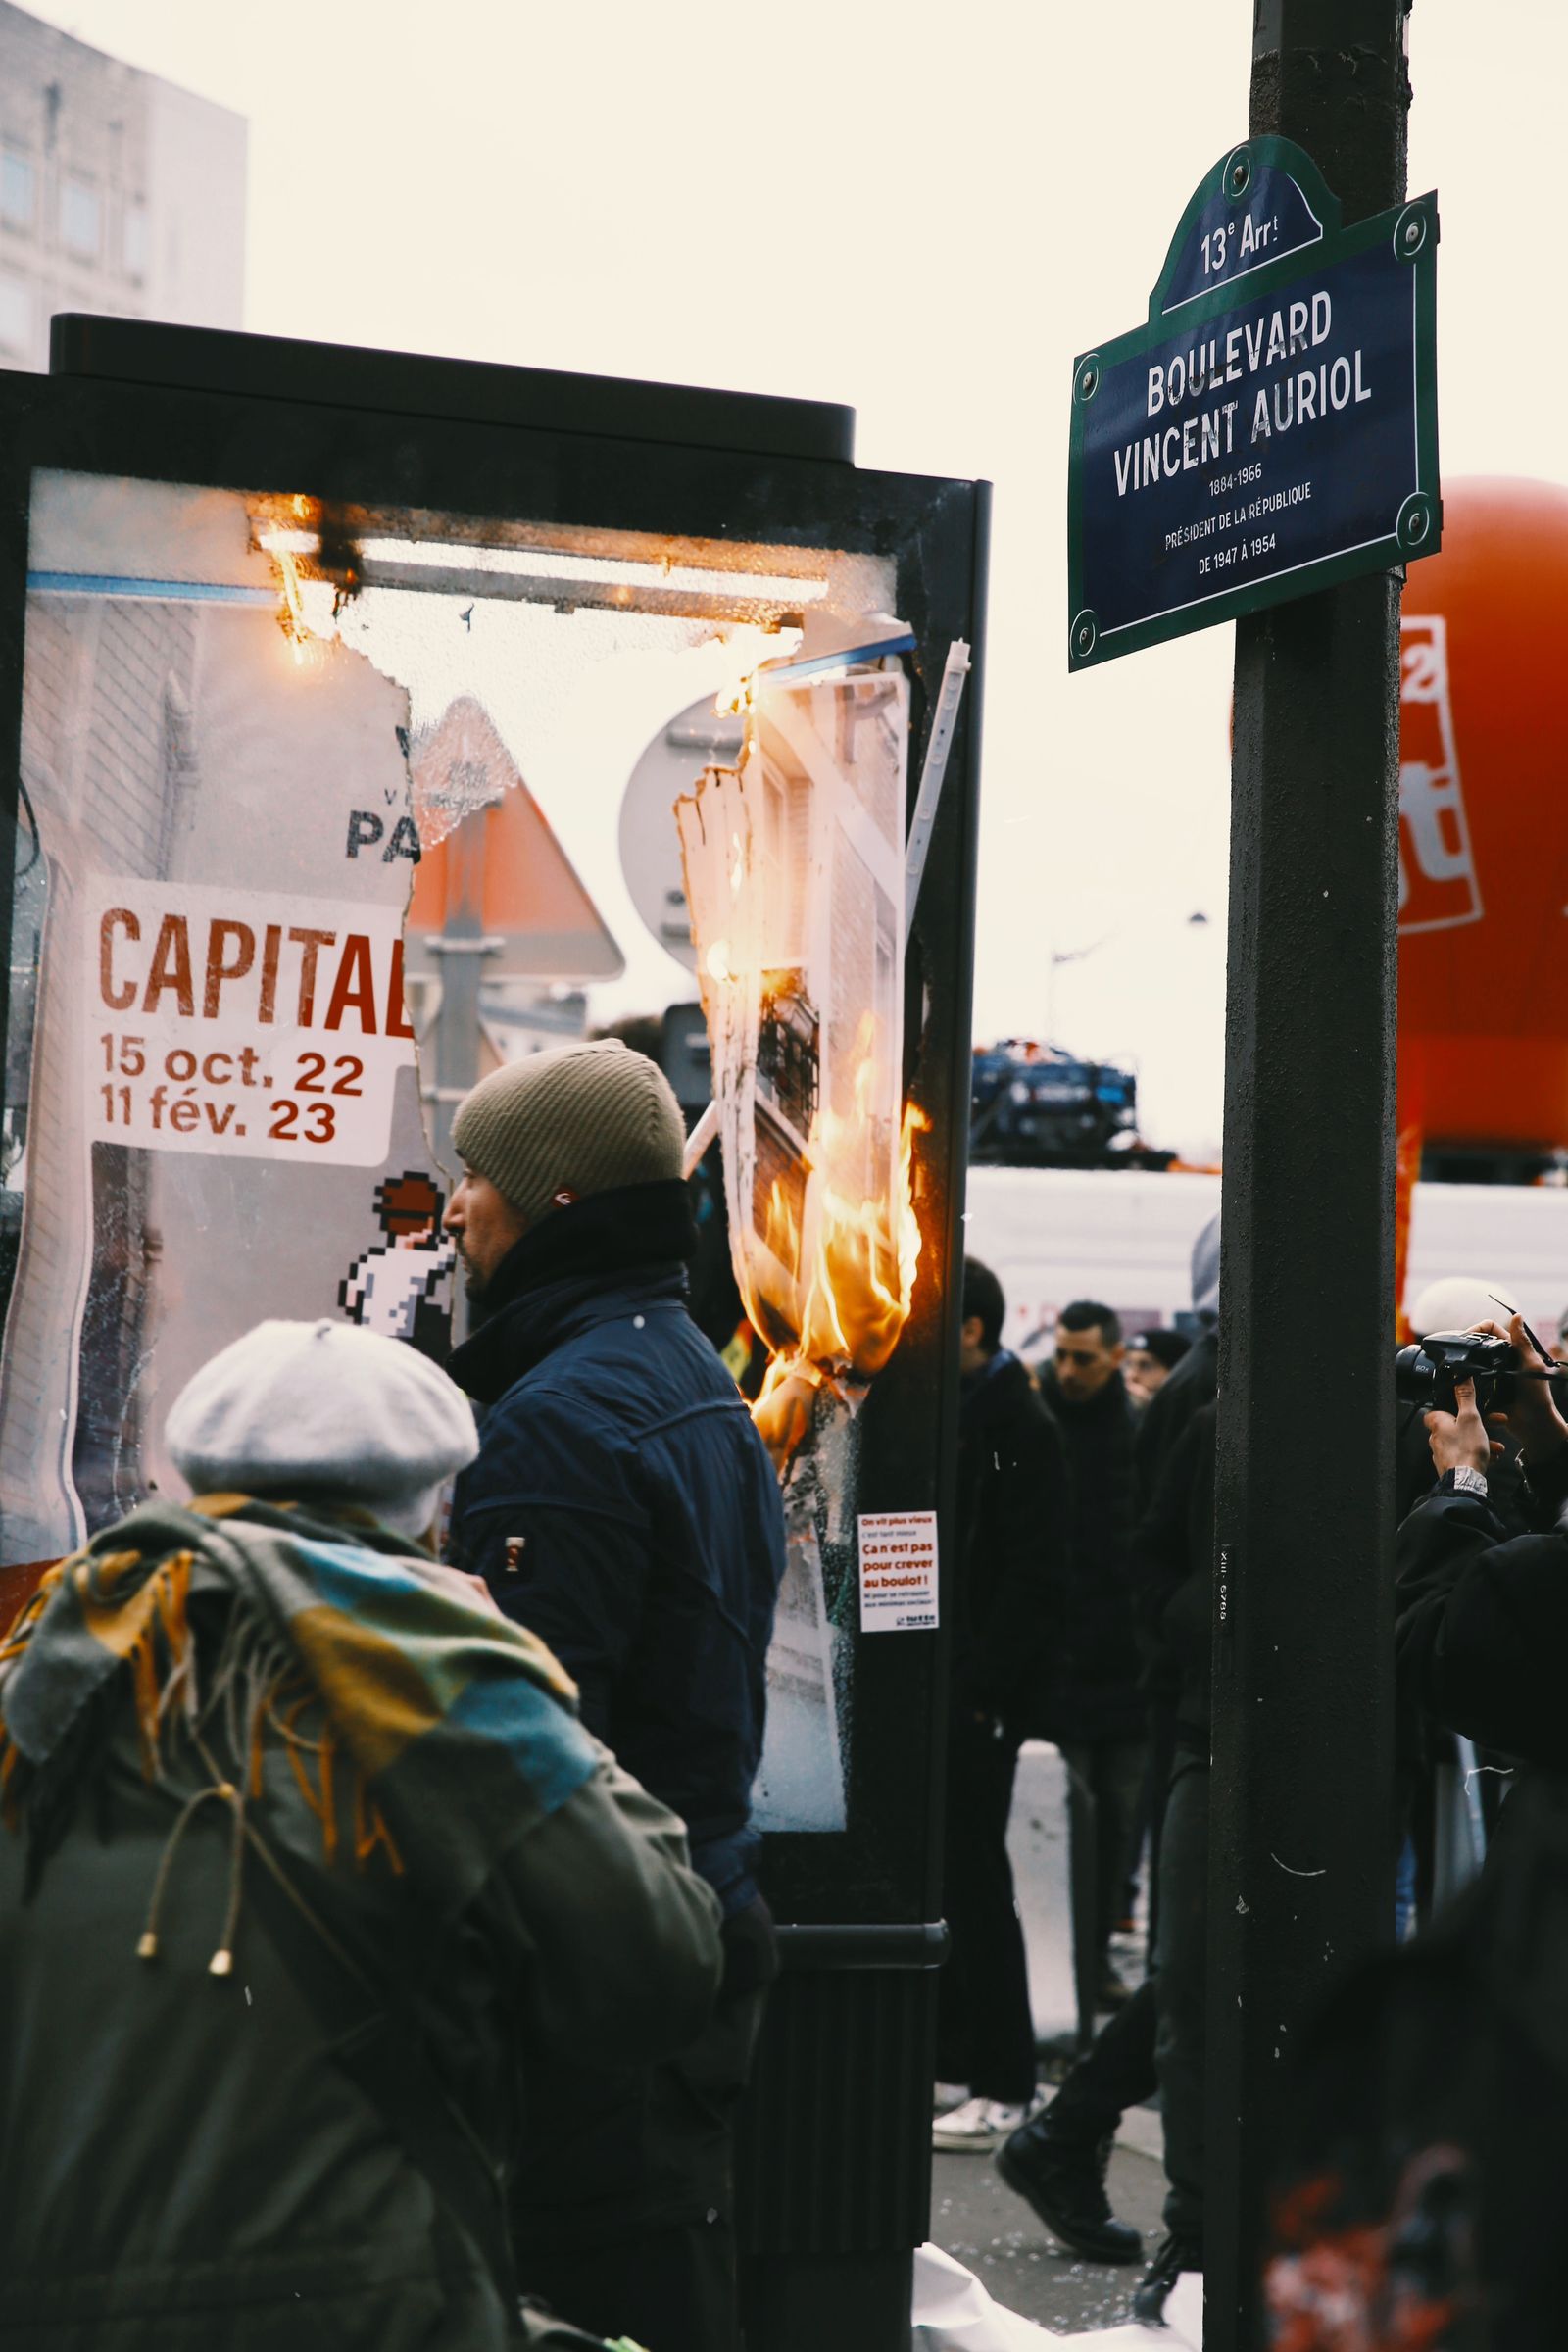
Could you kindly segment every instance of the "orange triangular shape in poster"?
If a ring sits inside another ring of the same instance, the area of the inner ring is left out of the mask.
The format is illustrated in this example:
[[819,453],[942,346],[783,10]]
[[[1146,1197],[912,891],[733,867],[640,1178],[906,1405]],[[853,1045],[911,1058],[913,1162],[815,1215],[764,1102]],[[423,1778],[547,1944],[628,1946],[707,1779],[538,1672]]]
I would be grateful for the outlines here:
[[416,817],[422,839],[436,838],[420,857],[406,921],[411,966],[419,968],[426,937],[444,930],[466,897],[482,934],[505,943],[486,962],[486,976],[582,980],[616,977],[625,969],[622,955],[527,786],[493,721],[475,697],[455,699],[437,723],[415,740],[411,760]]

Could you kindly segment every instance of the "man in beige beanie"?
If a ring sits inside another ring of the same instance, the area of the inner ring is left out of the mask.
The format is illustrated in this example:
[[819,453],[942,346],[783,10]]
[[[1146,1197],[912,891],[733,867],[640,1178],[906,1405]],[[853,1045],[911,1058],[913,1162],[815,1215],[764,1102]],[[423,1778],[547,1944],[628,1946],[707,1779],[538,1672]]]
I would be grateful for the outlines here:
[[534,1056],[492,1073],[462,1103],[453,1132],[464,1169],[446,1213],[481,1322],[450,1360],[451,1375],[484,1410],[479,1457],[458,1482],[451,1534],[455,1564],[484,1577],[503,1611],[545,1640],[578,1682],[584,1722],[688,1827],[693,1861],[724,1907],[725,1985],[711,2026],[683,2058],[643,2073],[611,2070],[593,2048],[568,2049],[540,2094],[533,2163],[513,2201],[521,2280],[586,2327],[685,2352],[732,2352],[736,2343],[730,2134],[774,1962],[771,1924],[757,1886],[750,1793],[762,1743],[765,1659],[783,1558],[782,1511],[772,1466],[733,1382],[687,1311],[685,1267],[697,1241],[682,1166],[685,1126],[668,1082],[649,1058],[610,1039]]

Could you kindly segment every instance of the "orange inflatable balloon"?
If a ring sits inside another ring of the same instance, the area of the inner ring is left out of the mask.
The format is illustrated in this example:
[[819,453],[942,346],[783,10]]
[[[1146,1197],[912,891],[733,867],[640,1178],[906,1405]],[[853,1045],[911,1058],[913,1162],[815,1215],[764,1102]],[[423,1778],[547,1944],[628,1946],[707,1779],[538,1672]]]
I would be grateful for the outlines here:
[[1523,480],[1483,478],[1445,483],[1443,551],[1411,565],[1403,600],[1400,730],[1399,1125],[1434,1142],[1519,1152],[1568,1146],[1568,488]]

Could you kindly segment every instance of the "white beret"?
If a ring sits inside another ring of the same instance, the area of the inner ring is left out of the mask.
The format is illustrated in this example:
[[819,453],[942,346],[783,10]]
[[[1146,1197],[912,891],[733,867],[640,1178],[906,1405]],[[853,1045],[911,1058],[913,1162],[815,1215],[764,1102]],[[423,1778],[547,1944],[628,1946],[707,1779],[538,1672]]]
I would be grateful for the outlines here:
[[194,1375],[170,1410],[166,1433],[169,1451],[194,1494],[225,1492],[353,1502],[401,1532],[418,1536],[431,1524],[442,1483],[473,1459],[479,1447],[471,1406],[449,1377],[410,1346],[351,1324],[267,1320],[224,1348]]
[[1505,1286],[1474,1277],[1456,1275],[1436,1280],[1425,1287],[1408,1312],[1409,1327],[1422,1339],[1431,1333],[1467,1330],[1484,1321],[1505,1322],[1517,1306]]

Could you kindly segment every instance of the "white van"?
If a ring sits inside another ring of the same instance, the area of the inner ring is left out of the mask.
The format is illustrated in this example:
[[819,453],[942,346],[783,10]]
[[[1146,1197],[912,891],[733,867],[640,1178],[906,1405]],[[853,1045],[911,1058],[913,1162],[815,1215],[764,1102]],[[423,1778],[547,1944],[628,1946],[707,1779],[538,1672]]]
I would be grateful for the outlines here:
[[[965,1246],[998,1273],[1007,1303],[1004,1343],[1031,1362],[1049,1353],[1058,1309],[1076,1298],[1096,1298],[1117,1310],[1126,1329],[1172,1322],[1190,1306],[1190,1253],[1195,1237],[1220,1205],[1218,1175],[977,1167],[969,1175]],[[1406,1298],[1412,1300],[1429,1282],[1452,1273],[1481,1277],[1514,1299],[1548,1347],[1568,1298],[1568,1189],[1422,1184],[1416,1188]]]

